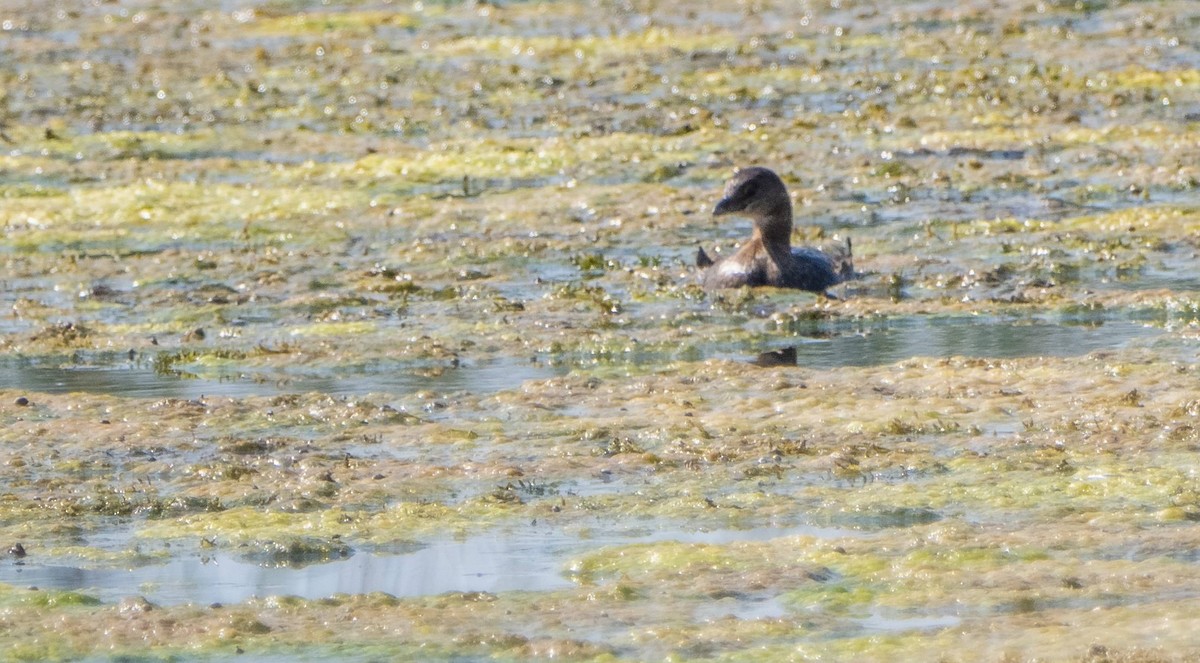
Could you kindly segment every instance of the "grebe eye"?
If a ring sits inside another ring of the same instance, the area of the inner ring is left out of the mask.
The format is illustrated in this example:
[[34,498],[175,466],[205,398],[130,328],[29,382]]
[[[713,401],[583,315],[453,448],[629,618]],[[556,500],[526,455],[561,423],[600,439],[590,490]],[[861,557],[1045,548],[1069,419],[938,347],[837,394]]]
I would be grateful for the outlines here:
[[758,184],[755,182],[748,182],[741,187],[740,196],[741,198],[746,199],[752,198],[756,195],[758,188]]

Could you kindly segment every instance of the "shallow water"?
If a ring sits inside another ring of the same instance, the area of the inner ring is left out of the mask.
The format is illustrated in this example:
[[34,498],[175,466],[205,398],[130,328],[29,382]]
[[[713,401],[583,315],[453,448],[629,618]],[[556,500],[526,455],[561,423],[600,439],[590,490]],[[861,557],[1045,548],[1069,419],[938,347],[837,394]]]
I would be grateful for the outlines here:
[[[753,361],[758,348],[715,343],[675,354],[644,351],[610,354],[601,359],[568,355],[535,355],[534,361],[503,357],[479,360],[430,373],[411,363],[381,361],[368,366],[278,370],[225,367],[190,373],[186,364],[171,372],[156,371],[150,354],[131,361],[126,353],[78,353],[70,357],[0,358],[0,389],[50,393],[92,392],[118,394],[135,398],[198,398],[202,396],[244,397],[317,392],[333,395],[404,394],[415,392],[490,394],[520,387],[525,381],[546,379],[597,365],[651,367],[677,361],[701,361],[712,358]],[[1082,355],[1097,350],[1122,348],[1133,342],[1152,339],[1163,332],[1159,327],[1123,320],[1084,320],[1071,324],[1042,320],[1010,320],[984,317],[915,318],[832,324],[799,323],[772,346],[795,348],[796,365],[820,369],[888,364],[915,356],[1001,358],[1044,356],[1062,357]]]
[[371,393],[405,394],[417,391],[485,394],[518,387],[526,380],[544,379],[565,373],[567,369],[502,358],[444,370],[436,375],[418,374],[413,365],[381,363],[369,368],[360,367],[344,370],[313,371],[309,373],[221,370],[216,378],[198,376],[188,373],[186,365],[173,372],[156,371],[151,360],[129,361],[124,353],[94,355],[79,363],[71,358],[21,359],[0,359],[0,388],[49,393],[87,392],[117,394],[137,398],[197,398],[203,396],[245,397],[317,392],[332,395],[359,395]]
[[847,366],[870,366],[888,364],[914,357],[942,357],[1009,358],[1042,356],[1063,357],[1083,355],[1096,350],[1121,348],[1131,343],[1151,339],[1160,334],[1162,329],[1130,321],[1102,321],[1065,324],[1043,321],[1007,321],[984,317],[977,318],[907,318],[862,325],[859,329],[836,332],[829,338],[799,338],[795,346],[797,365],[825,369]]
[[788,614],[787,608],[776,597],[728,597],[713,601],[697,609],[694,614],[695,618],[701,620],[713,620],[731,617],[745,620],[768,619],[778,619]]
[[928,630],[954,627],[961,623],[962,619],[955,615],[908,617],[897,617],[887,616],[883,611],[874,611],[870,616],[859,620],[859,624],[867,630],[886,633],[915,630]]
[[226,552],[179,555],[165,563],[114,569],[41,564],[33,557],[18,563],[8,559],[0,560],[0,582],[26,587],[87,592],[107,602],[138,594],[159,605],[237,603],[253,597],[288,596],[316,599],[334,595],[383,592],[400,597],[417,597],[453,592],[553,591],[574,586],[565,568],[573,556],[607,546],[673,541],[703,544],[725,544],[743,541],[764,541],[796,535],[827,538],[864,535],[853,530],[808,525],[700,531],[669,530],[577,536],[533,525],[526,528],[488,532],[458,540],[436,540],[414,546],[414,551],[399,554],[352,552],[347,558],[295,567],[248,562]]
[[[1077,661],[1103,649],[1114,661],[1161,649],[1194,658],[1200,539],[1197,372],[1200,281],[1200,151],[1192,138],[1200,109],[1196,2],[895,3],[681,2],[499,2],[97,3],[32,12],[30,3],[0,0],[3,116],[0,150],[0,551],[20,540],[29,556],[0,558],[0,616],[21,660],[88,660],[92,657],[404,660],[900,660],[925,657]],[[697,245],[725,253],[750,234],[748,220],[710,215],[731,170],[756,163],[777,169],[794,197],[796,244],[852,238],[861,279],[835,290],[841,301],[782,291],[699,292],[693,258]],[[269,552],[299,537],[350,556],[297,567],[276,566]],[[137,593],[161,605],[148,614],[121,612],[115,601]],[[316,601],[249,602],[278,593]]]

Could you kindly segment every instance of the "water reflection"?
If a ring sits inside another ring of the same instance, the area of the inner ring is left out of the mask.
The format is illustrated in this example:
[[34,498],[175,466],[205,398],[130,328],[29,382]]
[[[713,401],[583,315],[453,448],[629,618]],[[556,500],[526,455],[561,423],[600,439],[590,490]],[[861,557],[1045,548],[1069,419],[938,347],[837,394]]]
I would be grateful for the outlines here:
[[0,582],[49,589],[85,591],[109,602],[136,593],[157,604],[197,603],[238,603],[255,596],[292,595],[315,599],[341,593],[359,594],[380,591],[399,596],[417,596],[456,591],[496,592],[517,590],[548,591],[569,586],[569,581],[560,575],[551,560],[558,561],[554,543],[535,545],[529,540],[492,536],[473,538],[463,542],[442,542],[405,555],[356,554],[348,558],[299,568],[257,565],[226,554],[178,557],[162,565],[120,569],[91,569],[33,564],[0,566]]
[[961,623],[962,619],[956,615],[925,616],[911,617],[895,617],[887,616],[881,609],[875,609],[870,616],[858,620],[859,624],[865,629],[872,631],[885,632],[898,632],[922,630],[934,630],[953,627]]
[[397,362],[305,374],[283,371],[261,374],[222,374],[214,378],[157,372],[150,361],[130,361],[125,353],[104,353],[87,357],[83,363],[64,358],[31,360],[21,359],[0,359],[0,388],[47,393],[89,392],[148,398],[198,398],[202,396],[244,397],[317,392],[332,395],[359,395],[369,393],[407,393],[415,391],[490,393],[517,387],[526,380],[543,379],[566,373],[566,368],[532,364],[523,360],[500,358],[444,370],[435,375]]
[[385,592],[397,596],[420,596],[454,592],[550,591],[573,586],[564,572],[572,557],[609,545],[669,541],[718,544],[802,535],[827,538],[864,535],[850,530],[802,525],[789,527],[698,531],[667,530],[582,538],[547,528],[531,527],[507,531],[495,531],[459,540],[440,540],[403,554],[355,554],[349,558],[297,568],[255,565],[225,553],[176,557],[164,564],[123,569],[94,569],[39,564],[33,554],[19,564],[7,559],[0,563],[0,582],[43,589],[83,591],[109,602],[131,595],[141,595],[158,604],[185,604],[238,603],[254,596],[291,595],[314,599],[341,593]]
[[1060,324],[1042,321],[1002,321],[993,319],[929,318],[905,318],[881,321],[866,326],[844,329],[827,338],[818,338],[818,323],[802,322],[795,324],[790,331],[799,335],[794,346],[796,361],[800,366],[820,368],[881,365],[916,357],[950,357],[1011,358],[1037,356],[1060,357],[1083,355],[1096,350],[1120,348],[1132,341],[1162,334],[1161,329],[1130,321],[1111,321],[1083,324]]
[[231,368],[225,374],[193,376],[160,372],[144,357],[132,361],[126,353],[96,353],[65,358],[0,359],[0,388],[48,393],[93,392],[145,398],[218,396],[239,397],[318,392],[333,395],[359,395],[369,393],[405,394],[420,390],[488,394],[519,387],[523,382],[562,375],[573,369],[603,364],[646,366],[720,358],[749,361],[761,366],[801,366],[815,368],[882,365],[910,358],[960,356],[995,358],[1080,355],[1096,350],[1118,348],[1134,340],[1159,335],[1163,330],[1134,322],[1112,321],[1066,324],[1043,321],[1011,321],[983,318],[912,318],[833,324],[826,321],[800,321],[779,332],[764,335],[788,343],[781,349],[752,348],[744,343],[689,345],[668,352],[658,351],[617,352],[607,355],[545,354],[532,363],[527,358],[495,357],[431,371],[426,367],[399,361],[301,371],[293,369],[258,369],[254,373]]
[[725,597],[711,601],[700,606],[694,611],[693,618],[699,621],[714,621],[729,617],[743,620],[778,619],[787,616],[788,610],[778,597],[748,595],[742,596]]

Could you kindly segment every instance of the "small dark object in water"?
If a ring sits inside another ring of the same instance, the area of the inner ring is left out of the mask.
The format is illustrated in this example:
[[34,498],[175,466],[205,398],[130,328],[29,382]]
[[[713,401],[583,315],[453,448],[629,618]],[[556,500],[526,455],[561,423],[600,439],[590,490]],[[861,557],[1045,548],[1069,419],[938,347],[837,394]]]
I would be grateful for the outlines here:
[[771,170],[759,166],[739,170],[726,185],[723,198],[718,202],[713,212],[716,216],[739,213],[750,218],[754,223],[753,236],[733,255],[715,261],[700,247],[695,263],[706,270],[701,278],[705,289],[733,288],[743,286],[770,286],[799,289],[823,293],[832,286],[854,276],[851,242],[827,252],[811,247],[792,248],[790,241],[793,226],[791,201],[782,180]]
[[793,366],[797,365],[797,355],[795,347],[789,347],[778,350],[760,353],[752,363],[757,366],[764,367],[789,366]]
[[98,284],[84,291],[79,295],[82,297],[90,297],[96,299],[111,299],[121,294],[111,287],[103,284]]
[[18,558],[18,559],[26,557],[27,553],[22,544],[19,542],[14,544],[9,548],[8,553],[14,557]]
[[31,403],[27,397],[23,396],[19,396],[14,400],[15,405],[24,407],[25,406],[29,406]]

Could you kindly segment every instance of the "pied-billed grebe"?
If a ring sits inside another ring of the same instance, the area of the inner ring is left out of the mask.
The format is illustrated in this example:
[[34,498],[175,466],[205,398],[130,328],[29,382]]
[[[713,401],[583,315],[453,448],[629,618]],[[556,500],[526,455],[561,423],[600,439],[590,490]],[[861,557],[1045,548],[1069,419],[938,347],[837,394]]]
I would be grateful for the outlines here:
[[844,255],[829,255],[819,249],[808,247],[792,248],[790,238],[793,226],[791,201],[783,182],[772,170],[760,167],[740,169],[726,185],[723,196],[714,209],[715,216],[737,213],[750,218],[754,224],[752,237],[732,255],[714,262],[701,247],[697,255],[697,265],[705,269],[702,278],[703,287],[707,289],[733,288],[743,286],[770,286],[800,289],[823,293],[830,287],[853,275],[850,242],[839,248]]

